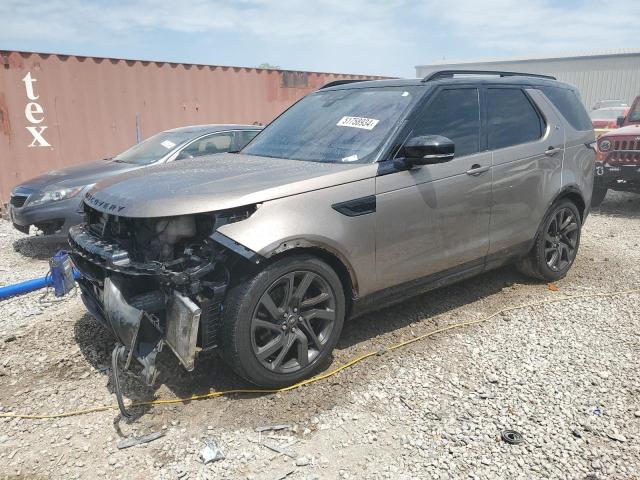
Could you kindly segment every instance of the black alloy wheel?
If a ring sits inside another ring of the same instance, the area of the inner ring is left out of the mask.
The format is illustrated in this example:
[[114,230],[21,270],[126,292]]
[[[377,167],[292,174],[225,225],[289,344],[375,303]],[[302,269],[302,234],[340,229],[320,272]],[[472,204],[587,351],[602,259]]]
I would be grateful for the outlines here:
[[220,332],[220,350],[224,359],[240,376],[259,386],[273,388],[287,386],[308,378],[331,362],[331,354],[339,339],[346,313],[346,293],[343,283],[334,269],[320,258],[306,252],[276,259],[258,269],[246,272],[245,277],[235,281],[226,296]]
[[306,367],[318,357],[326,347],[336,320],[336,299],[332,289],[326,280],[313,271],[294,271],[280,277],[263,293],[254,311],[251,322],[251,332],[253,352],[260,363],[266,368],[276,373],[291,373]]
[[577,250],[578,234],[579,225],[574,212],[568,208],[563,208],[556,211],[553,217],[549,223],[545,235],[545,258],[548,268],[555,272],[563,271],[569,265],[573,262]]
[[569,199],[561,199],[550,207],[538,228],[531,251],[515,263],[520,272],[530,277],[546,281],[555,281],[564,277],[570,269],[576,257],[579,248],[582,220],[581,214],[574,202]]

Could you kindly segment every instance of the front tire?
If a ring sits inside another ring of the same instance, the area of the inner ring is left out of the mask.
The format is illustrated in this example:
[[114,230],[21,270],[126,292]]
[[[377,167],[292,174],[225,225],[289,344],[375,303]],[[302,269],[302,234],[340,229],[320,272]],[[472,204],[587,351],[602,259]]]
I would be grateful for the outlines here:
[[303,254],[283,258],[270,264],[254,275],[250,276],[231,288],[226,298],[221,333],[221,350],[224,358],[237,374],[250,382],[263,387],[276,388],[294,384],[312,375],[326,364],[340,336],[345,316],[345,296],[339,277],[327,264],[312,255]]
[[533,248],[526,257],[517,262],[517,266],[520,272],[530,277],[546,281],[555,281],[564,277],[572,266],[579,248],[581,229],[581,217],[575,204],[569,200],[560,200],[549,209],[537,233]]

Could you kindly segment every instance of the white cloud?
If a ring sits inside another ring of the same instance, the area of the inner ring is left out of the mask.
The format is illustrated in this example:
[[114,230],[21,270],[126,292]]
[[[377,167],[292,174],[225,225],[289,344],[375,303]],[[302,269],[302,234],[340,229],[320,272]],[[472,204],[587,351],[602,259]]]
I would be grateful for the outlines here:
[[618,0],[614,2],[590,0],[555,1],[551,0],[452,0],[444,6],[440,0],[428,0],[423,3],[422,14],[437,21],[452,35],[465,40],[473,46],[498,51],[517,53],[558,53],[638,47],[637,33],[640,22],[640,0]]
[[109,2],[90,3],[79,0],[53,0],[37,5],[30,5],[20,0],[10,0],[0,4],[0,18],[11,19],[0,31],[0,38],[9,39],[36,38],[43,40],[74,39],[80,42],[90,39],[98,33],[109,32],[119,35],[136,35],[148,30],[161,28],[183,33],[194,33],[216,31],[247,33],[261,37],[297,40],[313,40],[330,44],[351,44],[359,42],[380,43],[384,37],[379,34],[393,29],[388,10],[405,2],[401,0],[379,1],[353,0],[324,0],[312,2],[303,0],[291,0],[287,2],[260,0],[139,0],[121,3]]
[[[394,74],[411,74],[411,66],[440,58],[473,60],[484,57],[563,53],[638,47],[637,30],[640,23],[640,0],[458,0],[225,0],[93,0],[50,0],[43,2],[20,0],[1,0],[0,17],[4,19],[0,33],[0,48],[19,48],[25,44],[31,49],[69,53],[101,54],[139,58],[158,58],[163,32],[173,32],[172,41],[184,40],[184,58],[190,61],[215,62],[222,58],[234,65],[268,60],[286,67],[334,71],[354,71]],[[237,50],[233,44],[214,46],[209,55],[192,51],[190,42],[196,39],[189,34],[198,34],[200,38],[237,38],[245,50]],[[248,40],[256,42],[261,58],[255,58],[246,46]],[[226,56],[220,55],[222,49],[230,53]]]

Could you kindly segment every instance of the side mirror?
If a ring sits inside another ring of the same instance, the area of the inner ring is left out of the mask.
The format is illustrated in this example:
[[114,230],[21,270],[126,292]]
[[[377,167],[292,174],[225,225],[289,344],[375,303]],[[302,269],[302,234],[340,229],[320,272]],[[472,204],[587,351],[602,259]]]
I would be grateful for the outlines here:
[[616,123],[618,127],[622,127],[625,121],[625,118],[627,117],[622,116],[618,116],[616,120]]
[[192,155],[185,151],[181,152],[175,159],[176,160],[193,159],[195,157]]
[[408,140],[403,147],[403,154],[407,162],[413,165],[424,165],[442,163],[447,162],[453,159],[455,155],[455,145],[453,141],[443,136],[437,135],[428,135],[424,136],[417,136]]

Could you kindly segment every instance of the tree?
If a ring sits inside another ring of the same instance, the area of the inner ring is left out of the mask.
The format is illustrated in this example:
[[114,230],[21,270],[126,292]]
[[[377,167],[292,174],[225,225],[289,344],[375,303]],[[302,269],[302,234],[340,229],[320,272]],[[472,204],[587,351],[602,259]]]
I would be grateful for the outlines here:
[[269,63],[265,62],[258,65],[257,68],[266,69],[270,69],[277,70],[281,69],[280,66],[276,65],[273,65]]

